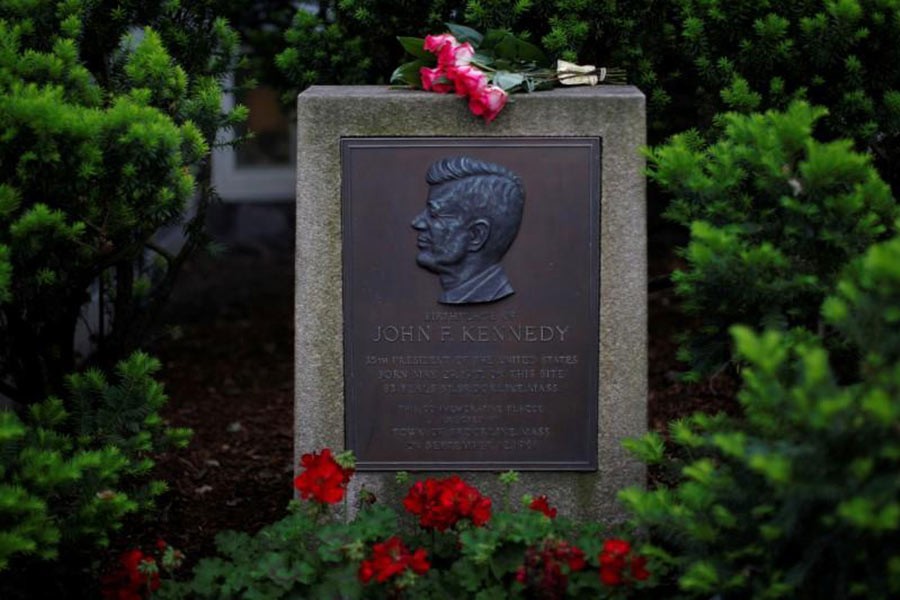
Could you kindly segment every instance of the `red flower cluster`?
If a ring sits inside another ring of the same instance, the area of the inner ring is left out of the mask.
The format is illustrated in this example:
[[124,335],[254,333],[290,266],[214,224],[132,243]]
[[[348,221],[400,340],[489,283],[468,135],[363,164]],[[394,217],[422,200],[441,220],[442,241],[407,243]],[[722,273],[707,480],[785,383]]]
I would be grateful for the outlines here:
[[436,55],[438,59],[438,66],[434,68],[421,67],[420,72],[423,89],[440,93],[456,92],[457,96],[469,98],[469,108],[472,113],[484,118],[486,122],[492,121],[504,107],[508,99],[508,93],[501,88],[488,83],[488,79],[484,72],[470,64],[476,52],[469,42],[459,43],[452,34],[443,34],[435,36],[430,35],[425,38],[424,49]]
[[540,512],[552,519],[556,517],[558,512],[556,508],[550,506],[547,497],[544,495],[540,495],[532,500],[528,507],[531,509]]
[[144,600],[146,592],[156,591],[160,586],[159,572],[156,561],[152,556],[145,555],[140,549],[131,549],[120,556],[118,569],[111,573],[102,577],[102,597],[106,600]]
[[375,544],[370,558],[363,560],[360,566],[358,577],[364,584],[368,584],[373,578],[379,583],[383,583],[392,577],[398,576],[408,569],[419,575],[425,574],[430,567],[425,549],[420,548],[411,554],[399,537],[394,536],[384,542]]
[[431,478],[414,483],[403,502],[405,509],[412,514],[418,516],[420,525],[427,528],[434,528],[441,532],[453,526],[461,519],[468,519],[476,526],[481,526],[488,522],[491,516],[491,499],[481,494],[477,489],[461,480],[456,474],[442,480]]
[[332,455],[330,449],[326,448],[320,453],[304,454],[301,458],[301,464],[305,470],[294,479],[294,487],[299,491],[302,498],[307,499],[311,498],[318,502],[330,504],[337,503],[343,499],[347,484],[354,471],[352,468],[346,468],[337,463]]
[[[631,545],[626,540],[610,539],[604,542],[604,546],[598,557],[600,564],[600,579],[607,586],[617,586],[626,583],[631,579],[639,581],[646,580],[650,574],[646,568],[646,557],[631,554]],[[628,566],[629,573],[625,573]]]
[[526,551],[524,564],[517,570],[516,579],[528,589],[537,592],[534,596],[544,598],[561,598],[565,596],[568,580],[568,573],[580,571],[586,566],[585,556],[582,550],[561,540],[553,540],[547,539],[539,550],[533,546]]

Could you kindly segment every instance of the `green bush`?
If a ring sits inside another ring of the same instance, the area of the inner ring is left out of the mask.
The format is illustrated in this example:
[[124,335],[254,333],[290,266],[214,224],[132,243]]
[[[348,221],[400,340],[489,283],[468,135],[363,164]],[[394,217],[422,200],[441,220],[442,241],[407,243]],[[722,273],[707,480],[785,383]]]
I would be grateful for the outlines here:
[[[387,2],[381,0],[320,1],[317,15],[302,9],[297,12],[292,26],[286,33],[286,48],[276,59],[290,84],[286,91],[291,97],[311,84],[387,84],[394,69],[403,60],[403,50],[396,40],[397,36],[421,37],[446,32],[446,22],[464,23],[482,31],[495,28],[504,29],[545,48],[550,56],[602,66],[627,68],[633,82],[655,90],[656,77],[647,47],[657,47],[661,36],[651,34],[648,23],[662,23],[665,7],[648,3],[605,2],[601,3],[566,0],[434,0],[428,2]],[[659,93],[651,92],[651,107],[665,106],[664,92],[659,87]]]
[[691,229],[691,241],[682,252],[688,266],[672,275],[687,314],[695,316],[699,324],[685,336],[680,356],[693,367],[693,377],[712,372],[730,359],[728,328],[736,323],[787,330],[800,326],[815,333],[827,333],[818,310],[844,267],[870,245],[892,231],[898,210],[887,185],[880,179],[867,156],[854,152],[849,141],[818,142],[812,134],[814,124],[826,111],[797,101],[784,112],[746,115],[731,113],[723,117],[724,132],[716,142],[708,145],[694,132],[676,135],[669,143],[649,151],[650,177],[673,196],[665,217]]
[[864,370],[869,371],[883,368],[887,365],[900,363],[900,261],[900,241],[896,238],[889,242],[873,246],[861,259],[853,262],[837,285],[835,292],[825,300],[822,311],[826,320],[834,325],[850,343],[861,350],[864,360]]
[[824,138],[846,137],[856,140],[858,150],[873,149],[883,176],[897,186],[895,171],[900,149],[900,46],[895,42],[900,34],[900,3],[896,0],[800,0],[779,3],[768,0],[671,0],[671,18],[675,34],[669,37],[670,50],[678,59],[673,75],[664,84],[678,100],[672,108],[693,105],[697,126],[708,127],[714,115],[729,110],[744,112],[786,108],[791,101],[801,99],[827,108],[829,113],[821,125]]
[[384,0],[357,0],[343,1],[325,0],[318,3],[319,10],[316,15],[301,7],[296,13],[291,26],[285,33],[286,48],[276,58],[276,62],[289,81],[288,95],[293,96],[312,84],[341,84],[386,83],[403,55],[403,50],[396,41],[396,36],[410,35],[422,37],[431,30],[444,28],[443,24],[460,5],[461,1],[411,2],[392,2]]
[[[861,347],[864,357],[860,383],[841,385],[820,340],[807,332],[790,335],[770,330],[758,335],[741,326],[732,330],[740,357],[750,365],[743,372],[744,387],[738,396],[745,413],[741,419],[700,414],[671,423],[669,437],[680,460],[668,463],[679,482],[670,488],[624,490],[619,496],[634,513],[634,525],[648,528],[686,596],[707,598],[715,592],[729,598],[893,598],[900,594],[900,419],[900,330],[897,325],[900,296],[900,237],[875,246],[849,268],[822,309],[829,324]],[[648,463],[664,463],[662,438],[654,433],[630,445]]]
[[[222,77],[234,67],[237,37],[210,1],[110,2],[90,0],[0,0],[0,371],[0,390],[13,410],[0,412],[0,559],[4,597],[62,597],[83,586],[97,546],[105,546],[126,515],[146,512],[165,484],[149,480],[153,454],[170,442],[185,443],[187,432],[165,427],[158,412],[166,397],[153,376],[160,365],[135,349],[144,341],[186,258],[207,242],[203,232],[206,208],[215,198],[208,184],[210,151],[219,132],[243,119],[244,110],[221,112]],[[92,341],[96,351],[89,357],[75,355],[76,325],[92,293],[101,313]],[[159,230],[183,225],[187,241],[176,251],[155,243]],[[115,373],[115,384],[108,383],[103,373]],[[88,366],[84,375],[67,375]]]
[[[218,131],[242,118],[242,111],[221,115],[219,77],[232,66],[236,37],[224,21],[214,18],[202,2],[182,8],[177,1],[154,3],[32,0],[28,2],[1,0],[0,9],[0,209],[0,392],[26,405],[62,392],[64,375],[75,370],[74,336],[82,305],[89,299],[90,285],[100,282],[103,329],[97,333],[97,363],[109,367],[138,346],[188,254],[205,242],[201,226],[212,195],[207,189],[209,152]],[[201,189],[196,215],[185,224],[189,241],[174,255],[152,242],[159,229],[180,223],[199,180]]]
[[100,371],[93,370],[68,378],[66,400],[53,397],[31,406],[23,419],[8,411],[0,411],[0,571],[32,567],[27,558],[46,560],[58,558],[62,552],[84,554],[95,548],[108,545],[110,534],[120,528],[124,516],[150,509],[153,499],[166,489],[162,481],[146,481],[154,463],[150,456],[172,445],[182,446],[187,443],[190,431],[166,427],[158,412],[166,400],[162,387],[153,376],[159,368],[159,362],[139,352],[117,366],[115,383],[109,383]]
[[892,183],[900,145],[900,47],[894,42],[900,33],[900,3],[896,0],[804,0],[786,3],[752,0],[668,0],[661,2],[585,2],[581,0],[433,0],[429,2],[385,2],[381,0],[323,0],[316,15],[301,9],[287,35],[287,49],[277,60],[290,83],[286,91],[293,95],[312,83],[383,84],[402,57],[394,36],[440,33],[448,19],[480,29],[502,28],[542,46],[551,56],[584,63],[625,68],[630,82],[647,94],[652,139],[695,126],[706,132],[716,115],[729,110],[744,112],[786,108],[795,99],[827,107],[830,115],[823,121],[822,134],[827,139],[846,137],[856,140],[858,150],[872,150],[881,174]]

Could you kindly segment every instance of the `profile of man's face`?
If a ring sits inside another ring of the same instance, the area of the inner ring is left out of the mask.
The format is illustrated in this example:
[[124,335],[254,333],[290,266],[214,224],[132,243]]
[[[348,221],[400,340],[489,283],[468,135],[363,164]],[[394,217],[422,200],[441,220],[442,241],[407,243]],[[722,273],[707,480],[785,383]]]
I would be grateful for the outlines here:
[[524,193],[519,178],[505,167],[469,157],[462,156],[443,159],[432,164],[425,176],[429,186],[425,209],[411,220],[411,226],[416,232],[417,255],[415,260],[419,266],[438,275],[442,290],[437,302],[444,304],[469,304],[493,302],[515,293],[500,262],[516,235],[521,218]]
[[419,265],[436,273],[451,272],[454,266],[462,262],[470,248],[471,236],[469,229],[469,216],[458,201],[458,182],[450,182],[431,186],[426,203],[426,208],[413,219],[411,225],[418,232],[417,239],[418,254],[416,260]]

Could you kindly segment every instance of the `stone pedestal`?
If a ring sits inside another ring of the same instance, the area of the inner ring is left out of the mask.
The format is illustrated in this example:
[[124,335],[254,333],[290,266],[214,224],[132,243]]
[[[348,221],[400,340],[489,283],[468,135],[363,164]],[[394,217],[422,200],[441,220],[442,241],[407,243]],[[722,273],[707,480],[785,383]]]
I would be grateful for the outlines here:
[[[297,173],[295,457],[327,446],[338,452],[353,443],[362,461],[351,485],[350,506],[363,487],[385,502],[399,502],[406,489],[392,483],[396,470],[422,471],[434,476],[456,471],[487,494],[500,498],[496,472],[515,467],[522,475],[515,493],[546,494],[562,513],[581,520],[617,520],[616,492],[626,485],[643,484],[646,470],[621,447],[621,440],[645,433],[647,385],[645,177],[640,149],[645,143],[644,95],[631,86],[597,86],[518,95],[489,126],[469,113],[464,101],[449,95],[371,87],[315,86],[298,97],[298,164]],[[506,166],[523,180],[526,199],[521,229],[501,262],[516,293],[495,301],[468,305],[443,305],[438,277],[416,263],[418,234],[410,225],[429,197],[425,171],[435,161],[460,154]]]

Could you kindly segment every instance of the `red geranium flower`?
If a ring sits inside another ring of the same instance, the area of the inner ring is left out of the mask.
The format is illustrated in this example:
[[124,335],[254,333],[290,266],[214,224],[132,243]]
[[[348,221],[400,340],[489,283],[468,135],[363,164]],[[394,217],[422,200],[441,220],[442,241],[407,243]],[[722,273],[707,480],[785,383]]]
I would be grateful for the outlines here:
[[580,549],[574,546],[572,546],[566,555],[562,556],[567,563],[571,572],[581,571],[586,566],[586,562],[584,552]]
[[631,547],[630,543],[624,540],[616,539],[609,539],[604,542],[602,552],[614,557],[624,557],[631,551]]
[[617,586],[628,582],[625,573],[626,566],[630,567],[630,578],[639,581],[646,580],[651,575],[646,568],[647,559],[643,556],[631,554],[631,545],[626,541],[618,539],[609,539],[604,542],[603,548],[598,558],[600,565],[600,579],[607,586]]
[[156,591],[160,586],[160,580],[155,558],[146,555],[139,549],[133,549],[123,553],[119,558],[119,568],[101,578],[102,589],[101,594],[105,600],[143,600],[145,591]]
[[311,498],[317,502],[331,504],[336,503],[342,500],[348,483],[354,470],[350,468],[343,467],[335,461],[330,450],[326,448],[320,453],[304,454],[301,458],[301,464],[305,470],[294,479],[294,487],[299,491],[302,498],[307,499]]
[[419,522],[422,527],[435,529],[442,531],[454,526],[460,519],[468,519],[476,526],[481,526],[488,522],[491,516],[491,500],[455,475],[442,480],[429,478],[424,481],[416,482],[410,489],[403,503],[407,511],[419,517]]
[[631,571],[632,575],[636,580],[643,581],[649,578],[650,574],[646,567],[647,559],[642,556],[633,556],[631,560]]
[[530,509],[540,512],[552,519],[556,517],[558,512],[556,508],[550,506],[547,498],[544,494],[533,499],[529,506]]
[[516,580],[524,585],[535,597],[546,598],[561,598],[565,596],[568,583],[568,574],[574,572],[582,570],[586,565],[584,554],[579,548],[564,541],[547,539],[540,548],[530,547],[526,552],[524,564],[516,571]]
[[601,566],[600,573],[600,578],[603,584],[609,586],[617,586],[623,584],[622,572],[621,570],[613,567]]
[[427,553],[421,547],[411,554],[399,537],[394,536],[383,542],[374,544],[371,557],[362,561],[358,574],[360,581],[367,585],[374,578],[378,583],[382,583],[393,577],[399,576],[408,569],[419,575],[424,574],[431,567],[427,560]]

